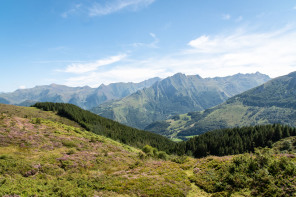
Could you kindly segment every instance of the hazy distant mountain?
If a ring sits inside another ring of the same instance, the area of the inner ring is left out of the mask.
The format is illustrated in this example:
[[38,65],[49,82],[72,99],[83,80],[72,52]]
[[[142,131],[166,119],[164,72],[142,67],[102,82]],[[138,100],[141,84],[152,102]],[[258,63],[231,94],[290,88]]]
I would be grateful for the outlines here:
[[254,74],[237,74],[232,76],[211,78],[203,78],[197,75],[186,76],[186,75],[179,73],[167,78],[152,85],[151,87],[140,90],[118,101],[107,102],[91,110],[94,112],[105,117],[116,120],[127,125],[142,129],[154,121],[159,120],[163,120],[169,118],[170,116],[191,111],[200,111],[212,107],[221,103],[230,97],[249,89],[257,86],[271,79],[266,75],[257,72]]
[[7,104],[11,103],[9,101],[5,99],[0,97],[0,103]]
[[160,80],[160,78],[154,78],[138,83],[113,83],[109,85],[105,85],[103,84],[97,88],[92,88],[87,86],[81,87],[69,87],[64,85],[50,84],[52,85],[37,86],[33,88],[27,89],[20,89],[15,91],[11,93],[4,93],[0,94],[0,103],[20,105],[24,106],[28,106],[37,102],[58,102],[71,103],[79,106],[85,109],[88,109],[97,106],[102,103],[114,99],[119,99],[131,94],[135,92],[140,89],[151,86],[151,85]]
[[193,112],[177,116],[172,119],[160,122],[156,122],[148,126],[147,129],[167,136],[175,135],[182,136],[187,136],[200,134],[213,129],[246,126],[260,124],[268,124],[279,123],[292,126],[296,126],[296,71],[287,75],[273,79],[264,84],[229,99],[224,103],[216,107],[200,112]]

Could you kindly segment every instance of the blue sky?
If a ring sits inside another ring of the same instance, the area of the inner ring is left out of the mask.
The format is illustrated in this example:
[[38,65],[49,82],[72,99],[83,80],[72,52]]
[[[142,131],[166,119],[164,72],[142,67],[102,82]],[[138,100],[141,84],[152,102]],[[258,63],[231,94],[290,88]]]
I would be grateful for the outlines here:
[[21,88],[29,88],[39,85],[47,85],[53,83],[62,84],[70,86],[85,86],[98,87],[101,83],[108,84],[114,82],[138,82],[153,77],[167,77],[179,72],[187,74],[198,74],[203,77],[225,76],[239,73],[253,73],[258,71],[274,77],[287,74],[296,70],[296,1],[292,0],[279,1],[275,0],[213,0],[209,1],[199,0],[65,0],[48,0],[44,1],[36,0],[1,0],[0,5],[0,58],[1,74],[0,92],[9,92]]

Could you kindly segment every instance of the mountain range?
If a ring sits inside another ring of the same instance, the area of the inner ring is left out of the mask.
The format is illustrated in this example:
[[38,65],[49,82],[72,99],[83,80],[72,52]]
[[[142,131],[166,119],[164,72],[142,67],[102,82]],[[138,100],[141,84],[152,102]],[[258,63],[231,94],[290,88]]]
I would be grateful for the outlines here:
[[245,91],[262,84],[271,79],[267,76],[258,72],[253,74],[237,74],[232,76],[209,78],[203,78],[198,75],[187,75],[179,73],[155,83],[151,86],[140,90],[122,99],[106,102],[90,110],[91,111],[104,117],[109,118],[130,126],[143,129],[151,123],[157,120],[164,120],[174,115],[184,113],[191,111],[201,111],[212,107],[222,103],[231,97]]
[[0,93],[0,103],[9,104],[19,105],[24,106],[29,106],[37,102],[56,102],[69,103],[74,104],[85,109],[89,109],[97,106],[104,102],[114,99],[119,99],[129,95],[137,91],[146,87],[149,87],[161,79],[156,77],[157,78],[152,78],[139,83],[114,83],[107,85],[102,84],[97,88],[92,88],[88,86],[80,87],[70,87],[63,85],[54,84],[41,86],[37,86],[33,88],[25,89],[20,89],[15,91],[11,93]]
[[273,79],[257,87],[237,95],[229,99],[224,103],[212,108],[199,112],[192,112],[179,115],[167,120],[151,123],[146,129],[163,135],[172,137],[175,136],[180,137],[196,135],[212,130],[224,128],[240,127],[244,126],[270,124],[278,123],[295,127],[296,123],[296,72],[291,72],[293,73]]
[[164,120],[174,115],[184,113],[195,110],[200,111],[217,105],[223,102],[230,97],[268,81],[270,78],[266,75],[257,72],[253,74],[237,74],[232,76],[211,78],[203,78],[197,75],[186,75],[178,73],[173,76],[162,80],[157,77],[138,83],[114,83],[107,85],[103,84],[97,88],[92,88],[88,86],[80,87],[70,87],[63,85],[54,84],[41,86],[37,86],[33,88],[17,90],[11,93],[0,93],[0,103],[24,106],[30,106],[38,102],[50,102],[69,103],[74,104],[84,109],[87,109],[105,117],[118,121],[127,125],[142,129],[151,123],[157,120]]

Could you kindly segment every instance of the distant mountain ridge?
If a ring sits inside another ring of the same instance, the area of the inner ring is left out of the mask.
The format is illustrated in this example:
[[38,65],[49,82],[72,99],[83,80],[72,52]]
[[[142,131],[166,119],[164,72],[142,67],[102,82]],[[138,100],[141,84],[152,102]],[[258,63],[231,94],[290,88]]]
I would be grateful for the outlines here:
[[173,115],[184,113],[191,111],[201,111],[217,105],[225,101],[230,97],[262,84],[270,79],[268,76],[258,72],[253,74],[237,74],[232,76],[211,78],[203,78],[198,75],[187,75],[179,73],[157,82],[150,87],[138,91],[120,100],[107,102],[91,110],[92,111],[100,115],[120,122],[130,126],[142,129],[154,121],[166,119]]
[[89,109],[95,107],[104,102],[114,99],[119,99],[131,94],[142,88],[148,87],[161,79],[157,77],[156,78],[152,78],[139,83],[114,83],[107,85],[103,84],[97,88],[92,88],[88,86],[80,87],[70,87],[63,85],[54,84],[41,86],[37,86],[33,88],[25,89],[20,89],[15,91],[11,93],[4,93],[0,94],[0,103],[8,104],[12,104],[24,106],[29,106],[37,102],[56,102],[69,103],[74,104],[85,109]]
[[200,112],[191,112],[186,114],[180,115],[174,119],[158,122],[154,122],[145,129],[167,136],[176,135],[180,137],[185,136],[198,135],[205,132],[216,129],[257,125],[278,123],[295,127],[296,125],[296,72],[289,73],[290,74],[276,78],[248,91],[244,92],[229,99],[224,103],[213,108]]

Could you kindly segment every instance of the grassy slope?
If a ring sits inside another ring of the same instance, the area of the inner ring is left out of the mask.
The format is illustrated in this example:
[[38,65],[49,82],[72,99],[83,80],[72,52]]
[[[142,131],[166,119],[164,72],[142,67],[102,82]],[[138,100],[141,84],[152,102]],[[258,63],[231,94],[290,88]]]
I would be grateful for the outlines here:
[[57,122],[71,126],[81,128],[78,123],[75,122],[63,117],[59,116],[58,116],[53,112],[45,112],[36,108],[32,107],[25,107],[10,105],[0,104],[0,113],[5,114],[9,116],[17,116],[17,117],[29,119],[34,118],[40,118],[47,119],[52,121]]
[[145,131],[132,128],[109,119],[102,117],[83,109],[71,104],[57,103],[37,103],[33,106],[43,110],[48,111],[52,111],[57,112],[57,114],[70,119],[78,123],[85,128],[99,135],[102,135],[131,146],[139,148],[142,148],[146,145],[150,145],[162,151],[170,152],[174,150],[175,143],[168,139],[160,135]]
[[[1,105],[0,112],[0,195],[11,194],[15,194],[23,196],[29,196],[35,194],[38,196],[50,195],[59,196],[92,196],[96,195],[101,196],[117,196],[121,195],[150,196],[184,196],[188,193],[190,186],[186,173],[181,169],[179,164],[173,162],[151,159],[139,159],[139,150],[119,143],[83,130],[76,125],[76,127],[49,120],[49,119],[58,120],[59,117],[50,112],[45,112],[32,108],[23,108],[12,106],[7,106]],[[70,121],[66,124],[74,125],[76,124]],[[31,114],[29,118],[24,118],[27,114]],[[66,121],[66,119],[61,118],[60,121]]]

